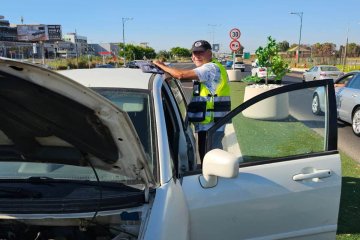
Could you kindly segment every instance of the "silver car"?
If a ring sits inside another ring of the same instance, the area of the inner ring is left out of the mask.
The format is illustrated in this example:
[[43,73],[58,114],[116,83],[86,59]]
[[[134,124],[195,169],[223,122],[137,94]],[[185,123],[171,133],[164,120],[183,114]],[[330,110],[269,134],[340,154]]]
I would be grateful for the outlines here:
[[[337,115],[339,119],[348,123],[352,124],[352,128],[355,135],[360,136],[360,71],[353,71],[336,80],[335,83],[335,90],[337,105]],[[324,110],[325,104],[323,100],[324,90],[323,88],[319,88],[315,90],[313,95],[312,106],[312,112],[317,115],[321,114]]]
[[305,72],[303,74],[303,81],[308,81],[326,79],[332,79],[334,80],[344,75],[337,67],[329,65],[319,65],[311,68]]
[[241,61],[236,61],[234,64],[233,68],[236,69],[240,69],[242,73],[243,72],[245,71],[245,64]]
[[[328,124],[337,120],[328,112],[336,110],[334,94],[324,94],[330,104],[323,117],[322,128],[328,134],[318,135],[301,122],[310,120],[291,117],[290,121],[262,121],[241,129],[249,121],[243,117],[242,111],[246,108],[277,95],[300,90],[300,97],[309,92],[309,85],[327,87],[327,80],[304,84],[300,83],[280,87],[259,95],[236,107],[227,115],[220,119],[206,133],[207,141],[205,147],[209,151],[218,130],[225,129],[222,149],[214,149],[206,153],[201,166],[197,157],[195,139],[187,117],[187,104],[181,83],[167,74],[151,73],[154,68],[144,69],[116,68],[75,69],[56,72],[33,65],[0,58],[0,239],[49,239],[126,240],[257,239],[335,239],[336,234],[341,191],[341,163],[336,141],[336,124]],[[305,146],[294,145],[293,141],[299,138],[299,133],[312,137],[312,144]],[[255,146],[244,141],[237,141],[237,133],[245,133],[241,139],[254,138]],[[274,124],[282,127],[283,131],[273,131]],[[260,135],[254,134],[260,124],[263,130]],[[276,144],[262,144],[270,138]]]

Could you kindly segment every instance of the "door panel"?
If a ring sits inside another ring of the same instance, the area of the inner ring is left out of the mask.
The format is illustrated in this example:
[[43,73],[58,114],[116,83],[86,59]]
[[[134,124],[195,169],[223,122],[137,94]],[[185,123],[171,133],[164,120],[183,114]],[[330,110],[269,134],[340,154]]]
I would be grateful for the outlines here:
[[[335,237],[340,196],[341,168],[338,154],[308,158],[240,168],[238,177],[234,179],[219,178],[217,186],[209,189],[203,189],[199,184],[198,175],[184,177],[183,187],[189,207],[191,223],[191,239],[243,239],[264,237],[264,239],[275,239],[287,237],[308,237],[314,234],[318,234],[316,239],[330,239],[329,236]],[[299,181],[294,181],[293,176],[305,171],[310,168],[317,169],[329,169],[332,174],[328,178]]]
[[[216,187],[205,189],[199,185],[199,174],[190,175],[183,178],[183,187],[190,211],[191,227],[191,235],[193,239],[274,239],[283,238],[306,239],[335,239],[341,187],[341,170],[340,157],[337,151],[337,145],[336,110],[333,84],[326,80],[321,80],[285,86],[254,97],[236,108],[212,127],[208,132],[207,149],[211,149],[211,144],[217,140],[213,137],[220,127],[226,124],[225,137],[222,142],[223,148],[239,158],[239,173],[236,178],[228,179],[219,177]],[[322,115],[314,115],[311,111],[312,95],[321,87],[326,94],[321,95],[325,111]],[[276,103],[273,107],[268,106],[269,103]],[[275,113],[271,113],[268,109],[273,109]],[[277,119],[276,114],[282,116]]]

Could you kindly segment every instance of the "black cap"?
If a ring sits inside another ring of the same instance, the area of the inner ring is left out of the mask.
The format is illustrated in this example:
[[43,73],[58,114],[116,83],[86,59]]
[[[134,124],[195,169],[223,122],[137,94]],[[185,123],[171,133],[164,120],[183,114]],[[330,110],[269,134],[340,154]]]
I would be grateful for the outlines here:
[[197,51],[202,51],[211,50],[212,48],[209,42],[208,42],[204,40],[198,40],[197,42],[196,40],[192,46],[191,50],[192,52]]

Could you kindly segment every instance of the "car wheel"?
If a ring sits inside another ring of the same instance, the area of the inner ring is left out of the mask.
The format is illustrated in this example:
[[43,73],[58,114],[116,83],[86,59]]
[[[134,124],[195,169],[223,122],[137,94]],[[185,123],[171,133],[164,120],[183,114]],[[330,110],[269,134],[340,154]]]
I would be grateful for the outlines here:
[[355,111],[352,117],[352,129],[355,135],[359,137],[360,137],[360,107],[358,107]]
[[312,113],[316,115],[320,115],[321,114],[321,110],[320,105],[319,96],[316,94],[314,94],[312,102]]

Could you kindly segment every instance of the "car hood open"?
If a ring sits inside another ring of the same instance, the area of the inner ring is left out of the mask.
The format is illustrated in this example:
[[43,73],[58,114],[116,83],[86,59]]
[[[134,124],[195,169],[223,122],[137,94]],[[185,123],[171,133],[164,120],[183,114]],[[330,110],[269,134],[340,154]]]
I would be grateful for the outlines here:
[[0,58],[0,161],[9,161],[9,159],[20,159],[24,162],[32,162],[55,163],[82,166],[90,166],[125,176],[131,179],[141,180],[148,187],[156,183],[148,165],[146,156],[136,132],[127,113],[118,108],[110,102],[87,87],[83,86],[68,78],[53,71],[31,64]]

